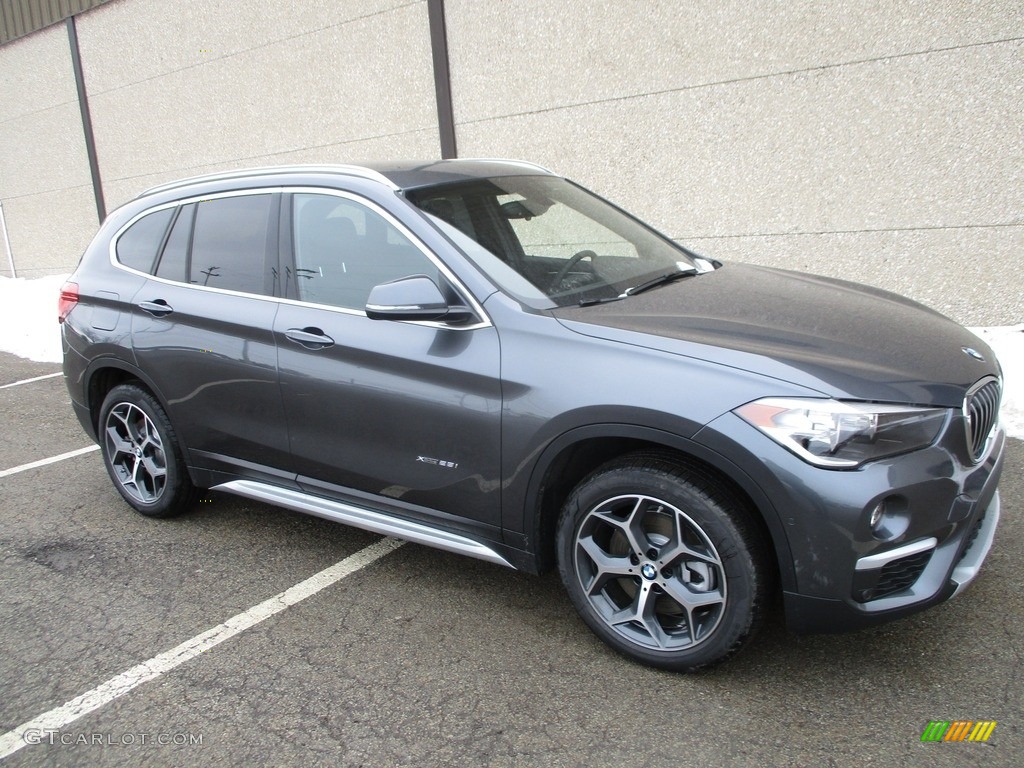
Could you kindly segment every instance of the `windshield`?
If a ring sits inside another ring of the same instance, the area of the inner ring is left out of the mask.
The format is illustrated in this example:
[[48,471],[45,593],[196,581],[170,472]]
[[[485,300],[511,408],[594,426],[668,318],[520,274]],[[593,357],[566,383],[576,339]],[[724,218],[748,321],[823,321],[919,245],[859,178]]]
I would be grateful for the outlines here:
[[[545,298],[556,306],[614,300],[666,275],[689,274],[698,269],[689,253],[598,197],[563,179],[544,176],[512,176],[477,180],[410,191],[407,198],[420,209],[444,223],[442,230],[504,290],[531,304]],[[453,228],[478,246],[467,248],[465,239],[452,232]]]

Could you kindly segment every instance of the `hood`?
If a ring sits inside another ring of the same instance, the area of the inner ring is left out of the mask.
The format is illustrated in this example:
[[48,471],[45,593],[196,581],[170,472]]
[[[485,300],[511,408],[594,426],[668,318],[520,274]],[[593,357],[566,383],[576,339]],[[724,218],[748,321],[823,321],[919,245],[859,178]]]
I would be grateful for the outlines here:
[[[954,407],[961,406],[967,388],[985,375],[998,375],[998,364],[990,348],[976,336],[939,313],[895,294],[854,283],[776,269],[729,263],[719,269],[668,284],[619,301],[585,307],[564,307],[552,312],[567,328],[583,334],[663,350],[746,370],[816,390],[831,397]],[[985,358],[979,360],[964,351],[967,346]]]

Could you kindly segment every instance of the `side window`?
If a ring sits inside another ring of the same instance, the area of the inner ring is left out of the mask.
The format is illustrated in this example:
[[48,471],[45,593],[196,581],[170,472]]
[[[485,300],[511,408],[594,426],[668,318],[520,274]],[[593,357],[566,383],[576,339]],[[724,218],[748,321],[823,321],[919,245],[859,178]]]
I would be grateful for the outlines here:
[[151,272],[169,222],[174,211],[173,207],[157,211],[143,217],[130,226],[119,238],[116,245],[116,256],[118,261],[125,266],[147,273]]
[[182,207],[173,225],[155,272],[156,276],[167,279],[184,282],[186,280],[188,247],[191,237],[195,206],[191,204]]
[[368,207],[352,200],[331,195],[299,193],[293,196],[295,275],[298,296],[301,300],[363,311],[371,289],[376,285],[412,275],[426,275],[439,284],[439,269],[397,227]]
[[271,215],[273,208],[273,195],[266,193],[212,199],[198,203],[196,210],[188,281],[194,284],[256,294],[270,292],[273,284],[268,258],[272,236]]

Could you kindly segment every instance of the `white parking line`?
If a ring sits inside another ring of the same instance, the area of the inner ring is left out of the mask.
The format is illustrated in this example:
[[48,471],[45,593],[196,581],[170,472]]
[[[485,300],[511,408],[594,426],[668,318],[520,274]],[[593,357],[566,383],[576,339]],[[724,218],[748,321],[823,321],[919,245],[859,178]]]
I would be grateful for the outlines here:
[[29,383],[56,377],[62,375],[61,371],[53,374],[44,375],[23,380],[18,381],[4,385],[0,385],[0,389],[3,389]]
[[140,685],[156,678],[204,652],[361,569],[402,546],[406,542],[385,537],[277,595],[229,619],[223,623],[179,645],[132,668],[58,707],[42,714],[0,736],[0,760],[36,741],[40,735],[45,742],[47,732],[56,731],[123,695]]
[[54,463],[90,452],[98,450],[100,446],[96,445],[92,445],[87,447],[64,453],[59,455],[17,466],[4,470],[0,470],[0,478],[19,473],[27,470]]

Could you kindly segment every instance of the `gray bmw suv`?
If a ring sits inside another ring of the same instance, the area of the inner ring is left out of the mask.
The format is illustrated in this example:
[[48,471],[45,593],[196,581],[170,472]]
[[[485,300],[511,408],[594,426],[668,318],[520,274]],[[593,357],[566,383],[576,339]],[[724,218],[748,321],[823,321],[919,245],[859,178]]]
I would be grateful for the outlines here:
[[152,188],[108,217],[61,294],[65,376],[77,417],[100,451],[116,490],[141,514],[159,518],[188,510],[200,488],[223,491],[527,571],[556,568],[581,619],[611,647],[645,664],[688,672],[722,661],[750,640],[779,591],[789,626],[798,633],[849,630],[903,616],[951,598],[976,576],[997,530],[1004,435],[998,424],[1002,374],[990,347],[948,318],[894,294],[841,281],[708,259],[681,247],[613,204],[550,172],[525,162],[467,161],[269,168],[195,178]]

